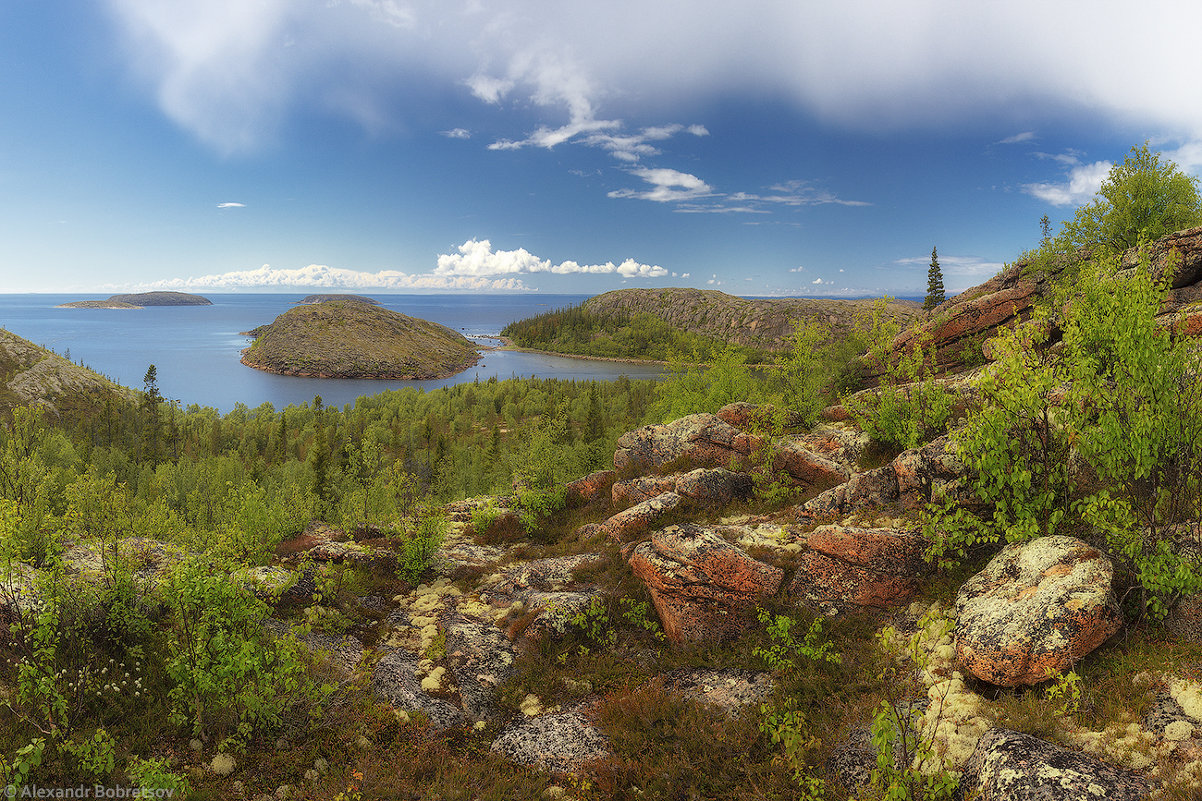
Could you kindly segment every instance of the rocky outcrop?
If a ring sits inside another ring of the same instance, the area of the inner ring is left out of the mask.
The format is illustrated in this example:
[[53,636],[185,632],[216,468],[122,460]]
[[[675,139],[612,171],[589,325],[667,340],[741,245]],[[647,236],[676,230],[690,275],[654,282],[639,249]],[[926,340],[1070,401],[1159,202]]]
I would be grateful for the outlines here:
[[902,510],[915,509],[935,497],[955,490],[965,470],[947,437],[941,437],[924,446],[903,452],[887,465],[867,472],[854,474],[846,482],[826,491],[795,508],[795,519],[802,525],[836,520],[860,510],[895,506]]
[[640,543],[632,552],[629,560],[632,571],[647,585],[667,636],[672,642],[695,641],[717,641],[736,636],[746,625],[748,611],[763,598],[777,592],[783,578],[783,571],[779,568],[759,562],[709,529],[691,524],[671,527],[655,533],[649,542]]
[[1068,750],[1026,734],[994,728],[982,736],[963,770],[958,793],[963,798],[1002,799],[1009,801],[1078,801],[1083,798],[1109,801],[1137,801],[1146,797],[1151,788],[1141,776],[1120,770],[1082,753]]
[[614,458],[614,467],[622,473],[643,475],[658,472],[667,465],[678,466],[744,469],[750,464],[752,454],[767,445],[773,469],[787,474],[796,482],[806,485],[824,487],[846,481],[851,471],[844,465],[808,450],[799,442],[771,443],[760,436],[741,431],[713,414],[694,414],[666,424],[647,426],[621,436]]
[[806,539],[807,549],[800,557],[796,574],[789,588],[790,596],[821,604],[832,602],[867,607],[889,607],[908,602],[916,593],[925,570],[923,556],[927,542],[918,532],[889,529],[868,529],[829,525],[816,528]]
[[491,749],[512,762],[553,772],[573,772],[590,762],[609,755],[608,741],[578,708],[560,712],[544,714],[521,721],[506,728],[492,744]]
[[978,678],[999,686],[1033,685],[1067,669],[1119,630],[1123,620],[1111,587],[1112,565],[1099,551],[1076,538],[1052,535],[1028,542],[1009,545],[980,572],[963,584],[956,598],[955,647],[960,666]]
[[446,652],[461,698],[463,711],[469,720],[473,722],[491,719],[499,713],[493,702],[496,689],[513,673],[516,651],[497,626],[450,611],[440,619],[440,628],[446,637]]
[[663,476],[647,476],[615,483],[612,488],[612,502],[615,507],[627,507],[645,501],[669,491],[707,507],[720,507],[749,496],[753,487],[751,475],[743,473],[735,473],[722,468],[699,468],[690,472]]
[[[929,340],[939,372],[956,373],[982,359],[981,345],[1004,327],[1010,327],[1029,316],[1036,302],[1044,296],[1065,270],[1087,254],[1083,253],[1039,267],[1028,261],[1019,261],[984,283],[963,292],[935,308],[926,322],[898,335],[890,348],[895,356],[905,352],[920,340]],[[1171,234],[1150,244],[1146,250],[1154,274],[1160,276],[1170,268],[1174,271],[1169,296],[1157,319],[1165,327],[1182,327],[1189,336],[1202,336],[1202,307],[1195,305],[1202,297],[1202,225]],[[1132,247],[1120,259],[1121,270],[1134,270],[1140,261],[1138,249]],[[884,365],[865,365],[865,380],[870,385],[880,379]],[[1055,342],[1060,336],[1054,329],[1050,341]]]
[[666,424],[650,425],[622,435],[618,441],[613,465],[617,471],[642,475],[658,471],[663,465],[685,463],[692,467],[727,467],[745,463],[747,455],[760,443],[759,439],[740,431],[711,413],[689,415]]
[[419,656],[404,648],[383,646],[381,655],[371,671],[371,686],[376,696],[401,711],[410,712],[416,711],[425,714],[433,726],[440,729],[462,726],[467,722],[463,712],[445,700],[431,695],[424,690],[418,677]]
[[755,707],[771,695],[774,685],[772,674],[735,668],[714,669],[706,668],[681,668],[662,674],[658,677],[666,688],[680,693],[696,701],[716,707],[729,715],[737,715],[749,707]]

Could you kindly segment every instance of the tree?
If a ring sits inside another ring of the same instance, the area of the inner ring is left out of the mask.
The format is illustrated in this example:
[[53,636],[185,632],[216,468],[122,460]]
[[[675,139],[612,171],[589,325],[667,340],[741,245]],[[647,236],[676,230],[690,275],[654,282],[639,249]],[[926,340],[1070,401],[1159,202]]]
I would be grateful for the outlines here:
[[1197,179],[1186,175],[1172,161],[1162,160],[1160,152],[1150,152],[1146,141],[1141,147],[1133,147],[1122,163],[1113,166],[1092,202],[1078,209],[1074,219],[1064,223],[1062,234],[1068,247],[1074,249],[1084,246],[1100,246],[1118,252],[1137,245],[1141,239],[1151,241],[1176,231],[1202,223],[1202,202]]
[[923,309],[929,311],[945,301],[945,293],[941,268],[938,261],[937,248],[933,247],[928,273],[928,284],[926,297],[924,302]]
[[152,461],[157,461],[159,456],[160,430],[159,405],[164,401],[157,384],[157,367],[152,363],[148,367],[144,377],[144,390],[141,405],[144,416],[144,435],[142,457]]

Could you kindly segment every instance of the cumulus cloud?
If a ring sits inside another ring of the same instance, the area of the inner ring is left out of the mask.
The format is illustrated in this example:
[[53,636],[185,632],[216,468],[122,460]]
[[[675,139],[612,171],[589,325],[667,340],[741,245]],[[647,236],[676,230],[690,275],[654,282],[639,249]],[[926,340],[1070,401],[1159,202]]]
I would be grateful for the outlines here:
[[217,204],[217,208],[221,209],[234,208],[244,208],[245,204],[238,202],[222,202]]
[[440,276],[470,276],[475,277],[522,274],[547,273],[559,275],[578,274],[616,274],[626,278],[655,278],[667,275],[668,271],[660,266],[644,264],[629,258],[618,264],[609,261],[603,264],[583,265],[571,260],[555,264],[549,260],[539,258],[523,248],[515,250],[493,250],[490,239],[471,239],[457,247],[457,252],[439,255],[434,274]]
[[275,268],[265,264],[259,268],[154,282],[144,286],[155,289],[196,290],[225,290],[295,288],[403,290],[466,290],[489,291],[523,291],[529,288],[519,279],[465,275],[413,274],[390,270],[368,272],[313,264],[300,268]]
[[1069,169],[1063,181],[1026,184],[1022,189],[1027,193],[1054,206],[1062,207],[1079,205],[1091,199],[1097,191],[1113,166],[1110,161],[1099,161],[1088,164],[1076,164]]
[[629,172],[652,186],[650,189],[640,190],[629,189],[615,190],[608,193],[610,198],[634,198],[659,202],[679,202],[705,197],[713,194],[713,188],[694,175],[667,168],[638,168]]
[[471,138],[471,132],[465,128],[456,128],[441,132],[443,136],[454,139],[461,139],[465,140]]

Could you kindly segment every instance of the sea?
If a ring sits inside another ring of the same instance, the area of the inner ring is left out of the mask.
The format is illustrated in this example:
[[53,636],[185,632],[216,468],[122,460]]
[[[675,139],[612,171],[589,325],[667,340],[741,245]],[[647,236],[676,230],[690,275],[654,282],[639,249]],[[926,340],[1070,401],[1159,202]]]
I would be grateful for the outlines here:
[[[86,366],[127,387],[141,389],[148,365],[155,364],[159,390],[166,399],[179,401],[182,407],[210,407],[227,414],[241,403],[252,409],[268,402],[278,409],[307,402],[320,395],[325,405],[343,407],[363,396],[406,387],[429,389],[469,382],[526,377],[591,380],[662,378],[661,367],[503,350],[484,350],[480,363],[450,378],[422,381],[305,378],[273,375],[241,365],[240,354],[253,340],[241,333],[270,322],[301,300],[306,294],[205,294],[212,306],[149,307],[138,310],[55,308],[63,303],[104,297],[100,295],[0,294],[0,327]],[[372,295],[382,306],[408,315],[438,322],[485,346],[499,346],[498,332],[510,322],[581,303],[588,295],[496,295],[490,294]]]

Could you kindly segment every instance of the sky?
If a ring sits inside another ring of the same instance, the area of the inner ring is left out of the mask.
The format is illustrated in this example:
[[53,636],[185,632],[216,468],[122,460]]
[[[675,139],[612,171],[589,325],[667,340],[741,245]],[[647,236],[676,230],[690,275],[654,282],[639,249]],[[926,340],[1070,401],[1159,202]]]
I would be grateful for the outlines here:
[[1111,166],[1144,141],[1192,175],[1202,172],[1202,62],[1196,52],[1202,5],[1179,0],[969,3],[963,1],[661,0],[413,0],[0,0],[0,292],[106,292],[170,289],[202,293],[313,290],[395,293],[468,291],[594,294],[624,287],[691,286],[747,296],[922,296],[934,247],[950,293],[982,282],[1038,242],[1043,214],[1057,226],[1095,193]]

